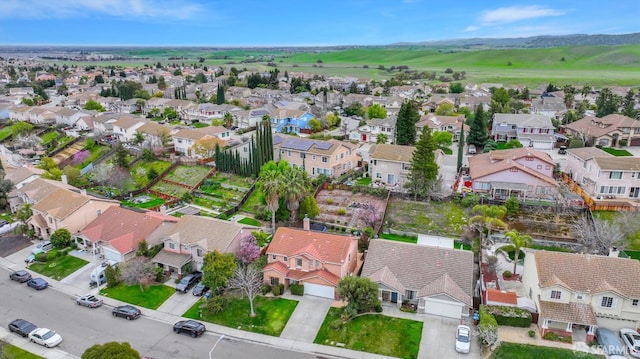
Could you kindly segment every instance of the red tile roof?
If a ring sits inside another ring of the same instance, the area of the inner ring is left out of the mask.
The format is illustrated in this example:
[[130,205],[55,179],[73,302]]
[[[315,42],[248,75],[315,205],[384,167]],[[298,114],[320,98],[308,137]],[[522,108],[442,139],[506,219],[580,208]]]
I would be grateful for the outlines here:
[[352,237],[298,229],[283,227],[277,228],[277,230],[267,250],[267,254],[273,254],[287,256],[292,256],[304,252],[323,262],[328,262],[337,263],[346,262],[350,246],[351,241],[354,240]]
[[283,262],[279,261],[269,263],[263,268],[263,272],[265,272],[269,270],[274,270],[284,275],[286,275],[288,271],[288,269],[287,265]]
[[294,280],[302,281],[317,277],[336,287],[337,287],[340,278],[332,273],[325,269],[319,269],[321,270],[310,271],[310,272],[295,270],[290,270],[286,276],[291,279],[296,279]]
[[489,288],[487,291],[487,301],[502,303],[508,304],[517,305],[517,294],[514,292],[503,291]]

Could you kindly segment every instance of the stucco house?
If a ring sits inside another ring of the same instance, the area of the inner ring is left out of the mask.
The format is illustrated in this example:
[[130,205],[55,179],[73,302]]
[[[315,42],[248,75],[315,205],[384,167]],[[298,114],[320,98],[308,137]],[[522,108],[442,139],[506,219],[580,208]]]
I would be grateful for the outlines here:
[[419,313],[433,314],[451,318],[460,319],[469,315],[469,311],[473,306],[473,252],[469,251],[393,241],[381,239],[371,239],[361,275],[379,284],[379,296],[383,305],[390,305],[399,306],[406,300],[415,305]]
[[172,135],[173,139],[173,144],[176,152],[192,158],[199,158],[199,156],[196,152],[193,147],[197,141],[204,139],[213,137],[220,140],[220,147],[223,148],[226,143],[230,138],[230,130],[227,129],[221,126],[207,126],[209,127],[191,129],[193,128],[181,129]]
[[144,136],[144,141],[142,144],[143,147],[149,147],[153,148],[162,147],[169,144],[168,143],[171,139],[171,127],[157,123],[152,121],[148,121],[141,126],[136,129],[136,132],[140,133]]
[[317,176],[323,174],[330,176],[339,176],[344,173],[349,171],[357,166],[358,159],[356,151],[356,146],[348,142],[339,141],[334,139],[328,140],[315,140],[291,136],[277,135],[273,136],[274,161],[285,160],[292,166],[303,167],[310,176]]
[[555,136],[555,129],[549,117],[541,114],[506,114],[496,113],[493,118],[491,130],[491,137],[496,141],[508,142],[509,140],[516,139],[525,147],[532,147],[536,149],[548,150],[553,148],[556,141]]
[[358,140],[365,143],[376,143],[378,135],[382,134],[386,136],[387,140],[387,143],[395,143],[395,133],[397,116],[389,115],[384,119],[373,119],[367,120],[365,125],[357,127],[357,135],[355,132],[350,135],[350,140]]
[[146,123],[151,121],[144,118],[139,117],[127,116],[123,116],[113,123],[113,135],[117,137],[118,141],[125,143],[134,140],[138,128],[142,127]]
[[596,326],[610,328],[615,331],[623,327],[635,329],[640,328],[640,288],[637,284],[637,280],[640,276],[640,262],[634,259],[618,258],[618,251],[612,251],[612,256],[568,253],[526,249],[522,282],[528,297],[536,302],[539,314],[538,323],[543,335],[547,332],[552,331],[559,335],[571,337],[575,335],[584,338],[586,333],[586,343],[592,341]]
[[293,284],[304,284],[304,295],[312,295],[332,299],[337,298],[337,287],[339,280],[343,277],[356,274],[358,257],[357,246],[358,238],[354,236],[347,236],[311,231],[309,219],[304,218],[304,229],[278,227],[266,252],[268,263],[263,270],[264,279],[265,283],[272,285],[284,284],[286,289]]
[[640,146],[640,121],[620,114],[611,114],[600,118],[588,116],[564,126],[565,133],[569,136],[572,136],[583,139],[589,145],[597,145],[605,147],[632,146]]
[[418,139],[422,131],[425,126],[429,128],[434,132],[435,131],[448,132],[452,134],[452,141],[456,142],[460,140],[461,132],[464,128],[465,138],[468,138],[469,126],[464,124],[465,119],[464,115],[454,116],[443,116],[432,114],[428,114],[420,117],[420,120],[415,124],[416,128],[416,138]]

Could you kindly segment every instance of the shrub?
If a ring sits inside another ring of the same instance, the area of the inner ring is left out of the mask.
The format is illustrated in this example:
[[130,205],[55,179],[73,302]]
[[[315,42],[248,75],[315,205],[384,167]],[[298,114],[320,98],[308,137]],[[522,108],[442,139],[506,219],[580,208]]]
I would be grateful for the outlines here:
[[285,292],[285,288],[284,284],[279,284],[279,287],[278,285],[281,294],[283,294]]
[[271,292],[271,286],[267,284],[263,284],[261,290],[262,295],[265,295]]
[[290,286],[290,290],[292,295],[296,295],[300,296],[304,295],[304,285],[300,284],[294,284]]
[[334,319],[329,325],[332,330],[337,330],[335,331],[341,330],[344,326],[344,321],[341,319]]
[[38,253],[35,257],[35,260],[39,262],[46,262],[48,257],[48,253],[40,252],[42,253]]
[[330,205],[334,203],[333,199],[330,198],[326,200],[326,202],[329,206]]
[[271,288],[271,292],[272,292],[274,296],[280,296],[282,293],[280,289],[280,286],[274,286]]
[[528,336],[532,338],[534,338],[536,334],[535,330],[529,330],[528,332]]
[[340,215],[346,215],[346,210],[347,209],[341,208],[337,210],[337,214]]
[[377,313],[381,313],[383,310],[382,306],[380,302],[379,302],[375,305],[374,310]]
[[476,205],[480,203],[480,197],[474,194],[466,194],[463,199],[462,197],[461,204],[462,206],[467,208],[471,208]]
[[227,304],[227,300],[224,296],[220,295],[215,295],[207,300],[205,304],[202,305],[208,312],[212,314],[216,314],[222,312]]
[[504,306],[485,306],[488,313],[492,314],[495,318],[498,325],[501,325],[526,328],[530,326],[532,322],[532,316],[529,311],[514,307]]
[[481,342],[483,345],[490,346],[496,343],[498,339],[497,331],[498,329],[498,325],[496,320],[494,316],[490,313],[489,313],[484,305],[481,305],[479,311],[479,324],[478,329]]
[[543,339],[550,340],[554,341],[558,339],[558,335],[556,333],[549,331],[543,335]]
[[508,270],[506,270],[503,272],[503,276],[506,278],[510,278],[512,276],[512,272]]

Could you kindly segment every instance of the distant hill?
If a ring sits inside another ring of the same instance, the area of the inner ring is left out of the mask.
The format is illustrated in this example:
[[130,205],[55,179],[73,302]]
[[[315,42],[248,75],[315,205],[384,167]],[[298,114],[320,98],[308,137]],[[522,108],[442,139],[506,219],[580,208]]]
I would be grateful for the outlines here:
[[423,46],[427,47],[434,46],[438,47],[445,46],[472,48],[542,48],[566,46],[608,45],[633,45],[640,44],[640,33],[614,35],[598,34],[591,35],[585,34],[580,34],[553,36],[538,36],[519,38],[474,38],[445,40],[410,43],[405,42],[393,44],[390,46]]

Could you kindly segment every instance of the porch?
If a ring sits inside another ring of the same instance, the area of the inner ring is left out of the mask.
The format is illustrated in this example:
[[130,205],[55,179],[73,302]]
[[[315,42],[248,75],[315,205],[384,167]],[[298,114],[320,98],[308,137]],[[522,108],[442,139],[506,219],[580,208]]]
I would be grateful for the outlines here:
[[588,343],[593,341],[597,324],[596,318],[589,304],[575,303],[560,303],[545,301],[540,301],[540,318],[539,322],[542,336],[549,332],[552,332],[563,337],[570,337],[575,342],[583,342]]
[[167,276],[182,278],[183,274],[183,270],[184,266],[191,262],[192,259],[190,254],[172,252],[162,249],[151,261],[162,268]]

